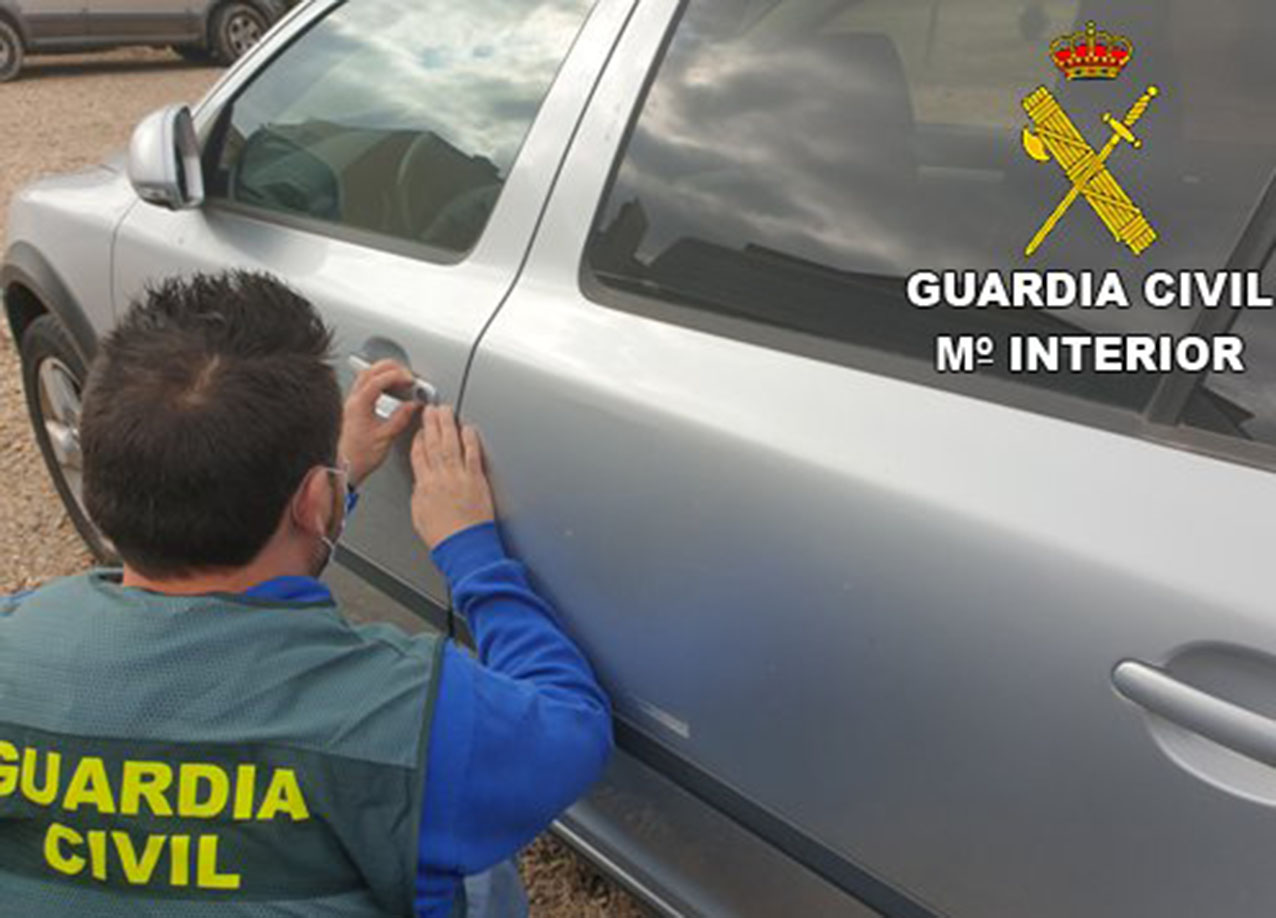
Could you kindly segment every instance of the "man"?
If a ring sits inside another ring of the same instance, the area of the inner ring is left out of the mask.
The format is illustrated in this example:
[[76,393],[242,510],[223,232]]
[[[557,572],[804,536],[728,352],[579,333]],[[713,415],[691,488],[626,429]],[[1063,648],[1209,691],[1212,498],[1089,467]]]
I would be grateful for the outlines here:
[[489,874],[484,888],[462,881],[510,858],[596,779],[611,748],[609,706],[587,663],[500,544],[478,435],[444,408],[427,408],[412,444],[411,516],[476,637],[478,659],[440,638],[345,622],[318,575],[330,559],[359,485],[377,469],[420,412],[408,404],[384,421],[373,410],[379,395],[411,379],[404,367],[380,362],[357,378],[344,408],[329,360],[331,334],[306,300],[266,276],[239,273],[168,281],[150,292],[105,340],[86,389],[81,424],[86,508],[123,558],[123,574],[100,571],[64,579],[0,604],[0,912],[17,916],[443,916],[487,900],[489,914],[515,914],[526,908],[515,875]]

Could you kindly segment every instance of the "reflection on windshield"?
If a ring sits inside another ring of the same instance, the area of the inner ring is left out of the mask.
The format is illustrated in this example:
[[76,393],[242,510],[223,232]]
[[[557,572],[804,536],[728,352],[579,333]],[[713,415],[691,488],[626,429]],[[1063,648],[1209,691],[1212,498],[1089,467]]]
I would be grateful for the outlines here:
[[541,0],[535,3],[486,0],[459,5],[430,0],[408,4],[398,0],[350,0],[295,43],[237,98],[225,135],[216,191],[242,202],[305,215],[458,251],[470,249],[486,222],[531,123],[589,8],[586,0]]
[[[1262,43],[1276,31],[1276,18],[1257,0],[1230,6],[1249,11],[1248,21],[1233,14],[1231,43],[1214,42],[1222,58],[1202,62],[1177,40],[1215,17],[1202,4],[1154,4],[1157,13],[1136,16],[1122,4],[1025,4],[1000,0],[867,0],[861,3],[781,3],[751,25],[730,2],[694,0],[639,119],[600,227],[611,225],[627,202],[639,201],[647,226],[633,254],[644,264],[682,238],[698,238],[741,251],[749,243],[843,270],[902,277],[917,268],[1022,268],[1022,247],[1065,188],[1062,177],[1023,156],[1017,137],[1024,120],[1019,99],[1038,84],[1052,85],[1084,133],[1102,138],[1099,114],[1133,100],[1146,82],[1165,86],[1157,111],[1142,126],[1146,151],[1112,163],[1132,195],[1157,219],[1162,239],[1140,262],[1112,245],[1093,216],[1080,209],[1071,219],[1091,222],[1044,251],[1036,267],[1097,270],[1221,265],[1272,165],[1273,128],[1268,117],[1252,133],[1223,136],[1193,127],[1199,120],[1220,121],[1213,97],[1179,87],[1206,72],[1218,84],[1238,44]],[[1123,79],[1087,93],[1066,86],[1045,55],[1050,36],[1075,29],[1079,18],[1097,17],[1112,28],[1139,37],[1138,61]],[[1266,85],[1237,73],[1216,99],[1224,111],[1266,106]],[[822,17],[789,15],[779,28],[782,10],[820,8]],[[993,51],[975,53],[977,35]]]
[[[1266,0],[1241,0],[1221,14],[1210,4],[994,0],[792,0],[744,5],[727,0],[692,0],[643,107],[595,230],[589,260],[603,281],[617,286],[916,357],[931,355],[934,334],[1047,330],[1061,319],[1017,310],[921,313],[904,304],[899,279],[921,268],[1120,270],[1136,281],[1154,268],[1221,268],[1269,174],[1276,133],[1266,96],[1276,70],[1269,49],[1276,25]],[[1152,219],[1161,238],[1140,260],[1118,245],[1087,206],[1076,207],[1028,265],[1022,249],[1068,188],[1061,171],[1025,157],[1018,136],[1025,121],[1020,99],[1038,85],[1050,86],[1083,134],[1096,145],[1107,137],[1102,112],[1123,111],[1153,82],[1163,88],[1155,109],[1139,126],[1143,150],[1121,149],[1109,162],[1115,176]],[[1120,80],[1067,85],[1046,54],[1052,37],[1075,31],[1090,19],[1134,39],[1137,56]],[[1140,305],[1128,310],[1068,311],[1065,318],[1090,331],[1183,332],[1196,319],[1194,310],[1154,311]],[[1156,380],[1128,377],[1102,385],[1131,387],[1104,399],[1138,405]],[[1244,111],[1257,122],[1251,131],[1234,129]]]

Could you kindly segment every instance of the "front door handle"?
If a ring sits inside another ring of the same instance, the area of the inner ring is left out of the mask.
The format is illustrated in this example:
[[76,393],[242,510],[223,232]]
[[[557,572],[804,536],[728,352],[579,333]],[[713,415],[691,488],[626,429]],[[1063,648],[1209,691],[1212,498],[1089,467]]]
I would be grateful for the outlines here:
[[[376,407],[377,414],[383,418],[387,418],[405,401],[416,401],[426,405],[438,403],[437,391],[432,384],[414,375],[411,383],[390,388],[378,399]],[[356,375],[370,368],[372,362],[358,354],[350,354],[347,362]]]
[[1113,671],[1113,684],[1123,696],[1154,714],[1242,755],[1276,768],[1276,720],[1181,682],[1160,669],[1136,660],[1124,660]]

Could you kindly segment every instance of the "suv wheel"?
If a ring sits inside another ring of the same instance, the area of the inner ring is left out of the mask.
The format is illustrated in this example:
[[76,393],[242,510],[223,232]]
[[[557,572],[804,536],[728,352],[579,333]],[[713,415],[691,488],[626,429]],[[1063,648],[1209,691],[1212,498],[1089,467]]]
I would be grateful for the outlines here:
[[38,444],[56,489],[74,526],[99,562],[116,561],[113,545],[90,521],[83,502],[82,485],[82,460],[79,435],[81,400],[86,370],[61,323],[52,315],[43,315],[33,321],[24,332],[20,346],[23,380],[29,414]]
[[214,56],[221,64],[230,65],[257,43],[269,27],[267,17],[255,7],[243,2],[229,2],[219,8],[213,19],[211,41]]
[[0,83],[14,79],[20,71],[23,63],[24,50],[21,38],[17,31],[8,21],[0,19]]

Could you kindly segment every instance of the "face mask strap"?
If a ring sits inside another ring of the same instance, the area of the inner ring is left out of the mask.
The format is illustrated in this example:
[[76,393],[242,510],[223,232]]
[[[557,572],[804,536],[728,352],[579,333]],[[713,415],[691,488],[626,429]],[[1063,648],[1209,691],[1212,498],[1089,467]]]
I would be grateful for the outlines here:
[[333,532],[320,534],[320,539],[328,551],[315,576],[319,576],[331,562],[336,553],[337,545],[341,538],[347,521],[346,504],[346,494],[349,489],[349,462],[342,459],[342,466],[321,466],[324,471],[340,477],[343,487],[333,487],[333,517],[340,520]]

